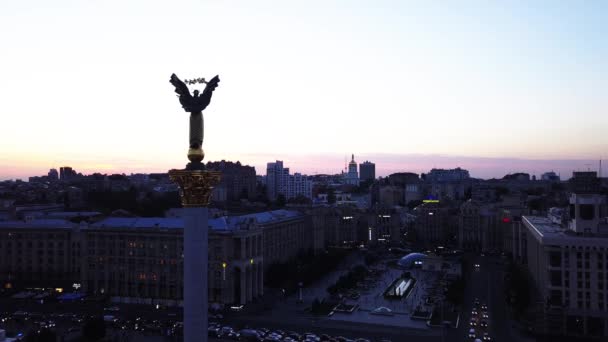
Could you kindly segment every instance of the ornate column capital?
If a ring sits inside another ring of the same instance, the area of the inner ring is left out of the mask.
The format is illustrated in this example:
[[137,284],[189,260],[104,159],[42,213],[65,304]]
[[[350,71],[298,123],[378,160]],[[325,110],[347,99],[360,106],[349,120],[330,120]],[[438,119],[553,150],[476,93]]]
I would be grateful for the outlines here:
[[221,172],[215,171],[191,170],[178,170],[174,169],[169,171],[169,176],[171,180],[177,183],[180,189],[180,196],[183,207],[201,207],[208,206],[214,186],[218,184],[221,178]]

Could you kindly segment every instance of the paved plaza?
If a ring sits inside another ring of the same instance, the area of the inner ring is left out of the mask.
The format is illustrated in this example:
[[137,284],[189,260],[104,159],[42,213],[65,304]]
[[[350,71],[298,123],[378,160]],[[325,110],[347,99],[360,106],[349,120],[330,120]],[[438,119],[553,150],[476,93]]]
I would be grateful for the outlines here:
[[[401,299],[387,299],[382,295],[392,282],[403,274],[405,270],[390,266],[385,262],[381,262],[369,268],[377,275],[371,275],[355,289],[361,296],[357,299],[345,299],[346,304],[358,305],[358,309],[351,313],[336,312],[326,319],[338,321],[396,326],[424,330],[430,329],[424,320],[414,320],[409,317],[418,307],[429,312],[433,307],[425,304],[425,300],[429,293],[429,289],[435,285],[441,273],[417,269],[407,270],[416,281],[408,295]],[[309,304],[315,299],[328,298],[327,288],[336,282],[339,277],[347,273],[352,268],[363,263],[363,259],[357,255],[352,255],[341,264],[338,270],[328,275],[313,285],[303,289],[302,293],[304,303]],[[380,307],[389,308],[392,312],[392,316],[371,314],[371,312]],[[289,303],[297,298],[297,294],[289,299]]]

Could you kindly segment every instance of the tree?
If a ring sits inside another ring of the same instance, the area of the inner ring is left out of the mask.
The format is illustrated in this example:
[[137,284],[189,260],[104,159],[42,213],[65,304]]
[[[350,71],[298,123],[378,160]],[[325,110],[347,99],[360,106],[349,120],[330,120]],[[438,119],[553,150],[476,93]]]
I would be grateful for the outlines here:
[[300,194],[294,198],[289,199],[288,202],[288,203],[293,204],[297,204],[308,205],[312,203],[312,201],[308,198],[301,194]]
[[420,200],[412,200],[407,203],[407,207],[411,210],[412,210],[416,207],[422,204],[424,202]]
[[285,195],[281,194],[280,193],[277,197],[276,204],[278,207],[284,207],[286,203],[286,200]]
[[543,199],[539,198],[533,198],[528,201],[528,206],[531,210],[542,211],[544,208],[544,203]]
[[458,278],[458,279],[452,282],[448,287],[446,295],[446,299],[451,303],[455,305],[460,305],[463,303],[465,286],[464,287],[464,282],[462,278]]
[[466,188],[464,195],[464,199],[465,201],[471,199],[472,197],[472,186],[471,188],[470,186]]
[[105,324],[102,317],[96,317],[92,318],[88,318],[85,322],[83,328],[83,336],[86,341],[97,341],[105,337],[106,333],[105,328]]
[[505,291],[507,296],[507,300],[512,306],[517,314],[520,315],[529,307],[531,299],[530,296],[530,289],[532,285],[525,270],[513,263],[511,263],[508,268],[506,279]]
[[57,340],[57,334],[49,329],[41,329],[41,330],[28,334],[25,340],[27,342],[56,342]]
[[379,258],[378,257],[375,253],[373,253],[367,252],[364,257],[364,261],[367,266],[371,265],[378,261]]

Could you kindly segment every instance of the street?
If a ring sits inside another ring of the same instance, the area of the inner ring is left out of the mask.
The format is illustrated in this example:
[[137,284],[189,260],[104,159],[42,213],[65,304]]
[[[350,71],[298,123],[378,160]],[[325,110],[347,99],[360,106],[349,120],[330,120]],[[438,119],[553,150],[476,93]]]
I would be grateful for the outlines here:
[[[448,341],[471,341],[472,339],[468,337],[468,333],[471,328],[475,329],[478,338],[482,337],[484,332],[488,332],[493,341],[500,342],[523,341],[525,340],[511,329],[511,321],[508,317],[506,304],[504,298],[504,283],[505,267],[500,257],[492,256],[486,256],[468,255],[464,260],[463,269],[466,285],[465,290],[463,310],[460,319],[460,323],[458,329],[449,329],[446,335]],[[471,313],[474,307],[475,298],[479,299],[480,303],[488,306],[489,319],[487,319],[488,324],[488,328],[472,327],[469,325],[472,315]],[[475,264],[479,264],[479,268],[474,267]]]

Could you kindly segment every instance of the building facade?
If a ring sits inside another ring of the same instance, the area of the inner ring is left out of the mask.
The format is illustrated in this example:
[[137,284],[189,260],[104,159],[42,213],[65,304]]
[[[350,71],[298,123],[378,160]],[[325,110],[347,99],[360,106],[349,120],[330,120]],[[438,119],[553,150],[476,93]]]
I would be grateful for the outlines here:
[[416,217],[414,225],[414,229],[416,236],[416,240],[421,242],[427,246],[433,246],[438,243],[445,243],[449,238],[450,232],[448,218],[448,209],[442,206],[438,203],[424,203],[418,206],[413,210]]
[[359,165],[359,170],[360,180],[363,181],[372,180],[372,181],[376,178],[375,169],[375,164],[371,162],[367,161],[365,161]]
[[559,224],[547,217],[524,216],[522,220],[526,235],[526,255],[527,265],[543,303],[541,310],[542,318],[537,324],[540,330],[547,334],[593,337],[608,336],[608,222],[606,218],[605,197],[599,194],[595,174],[583,173],[575,173],[572,183],[573,189],[570,199],[570,217],[567,224]]
[[286,195],[286,199],[290,199],[302,196],[312,200],[312,181],[305,175],[298,173],[293,174],[295,175],[289,175]]
[[[6,221],[0,222],[0,284],[5,288],[21,288],[34,287],[70,289],[75,285],[86,293],[106,296],[115,302],[158,304],[177,306],[182,305],[183,289],[183,219],[178,215],[168,218],[109,217],[90,224],[75,224],[65,220],[53,219]],[[315,235],[311,233],[310,216],[296,211],[279,210],[239,216],[222,216],[209,219],[209,302],[225,304],[245,304],[263,294],[264,272],[268,265],[289,260],[301,252],[323,247],[323,240],[315,240]]]
[[398,244],[402,239],[403,233],[401,228],[402,228],[400,217],[395,211],[387,208],[377,207],[364,214],[367,219],[368,235],[366,240],[371,243],[375,243]]
[[425,175],[425,180],[429,182],[440,182],[461,181],[470,179],[469,171],[464,169],[458,168],[453,169],[431,169],[431,171]]
[[278,197],[280,193],[284,195],[287,191],[287,187],[289,175],[289,168],[283,168],[283,161],[277,161],[275,162],[267,163],[266,181],[267,195],[270,200],[275,201]]
[[79,282],[81,249],[82,233],[79,225],[60,219],[43,219],[39,220],[28,219],[21,221],[8,221],[0,222],[0,284],[4,289],[33,287],[46,288],[71,288],[73,284]]
[[297,173],[290,175],[289,168],[283,168],[283,161],[275,161],[277,162],[267,164],[267,172],[266,179],[267,195],[270,200],[276,200],[279,195],[283,195],[287,199],[295,198],[299,196],[303,196],[312,200],[312,191],[313,185],[308,176]]
[[[358,229],[358,224],[361,217],[353,207],[349,206],[339,206],[335,207],[323,207],[313,208],[310,212],[314,232],[323,232],[323,239],[325,246],[352,246],[357,244],[361,241]],[[365,217],[365,226],[367,227],[367,220]]]
[[251,166],[243,165],[239,162],[235,163],[223,160],[218,162],[210,162],[206,164],[206,167],[211,170],[221,171],[222,175],[219,186],[225,188],[227,201],[237,201],[241,199],[245,199],[254,200],[256,193],[256,173],[255,168]]

